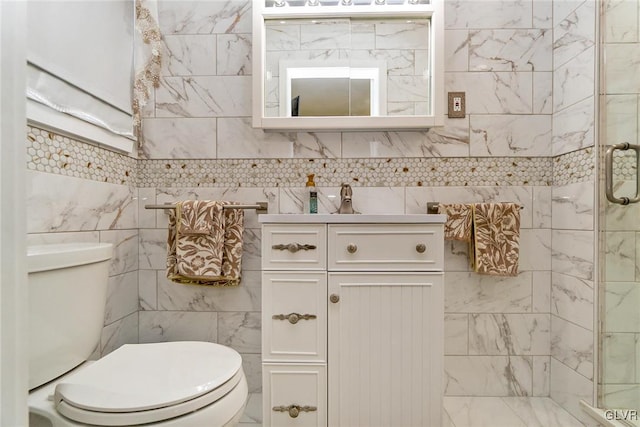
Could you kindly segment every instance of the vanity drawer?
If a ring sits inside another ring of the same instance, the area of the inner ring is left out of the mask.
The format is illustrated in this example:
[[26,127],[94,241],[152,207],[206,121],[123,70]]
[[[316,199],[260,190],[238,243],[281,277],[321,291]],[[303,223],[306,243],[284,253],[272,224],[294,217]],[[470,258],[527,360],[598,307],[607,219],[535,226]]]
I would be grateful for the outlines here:
[[330,224],[329,228],[328,251],[328,270],[390,271],[443,271],[443,262],[444,240],[442,226],[433,224],[363,224]]
[[262,277],[262,293],[263,297],[262,306],[263,313],[262,330],[262,353],[264,361],[311,362],[326,362],[327,320],[327,277],[325,272],[320,273],[288,272],[263,272]]
[[264,364],[263,369],[263,425],[283,427],[290,426],[327,426],[327,392],[326,365],[276,365]]
[[322,224],[269,224],[263,226],[262,245],[262,267],[266,270],[324,270],[326,266],[326,226]]

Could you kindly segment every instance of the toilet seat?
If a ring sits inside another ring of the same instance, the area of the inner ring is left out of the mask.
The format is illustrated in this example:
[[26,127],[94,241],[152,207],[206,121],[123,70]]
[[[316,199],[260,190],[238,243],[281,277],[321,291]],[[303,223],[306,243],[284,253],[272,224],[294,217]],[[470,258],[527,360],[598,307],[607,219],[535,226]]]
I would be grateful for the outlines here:
[[203,342],[172,342],[164,343],[125,345],[84,369],[67,377],[55,386],[54,403],[57,411],[69,419],[82,423],[107,426],[119,426],[152,423],[180,416],[200,409],[222,398],[235,388],[243,378],[240,355],[232,349],[218,344]]

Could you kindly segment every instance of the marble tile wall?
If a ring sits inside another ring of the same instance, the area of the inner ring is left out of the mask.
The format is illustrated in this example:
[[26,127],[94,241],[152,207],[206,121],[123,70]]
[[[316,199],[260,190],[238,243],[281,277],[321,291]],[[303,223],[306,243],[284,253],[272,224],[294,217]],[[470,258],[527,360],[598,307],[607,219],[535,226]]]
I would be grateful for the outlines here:
[[[552,188],[551,260],[550,397],[577,418],[589,426],[592,422],[579,408],[579,399],[593,403],[596,369],[595,365],[594,304],[596,300],[595,253],[595,175],[593,171],[595,164],[595,98],[596,1],[553,1],[553,105],[551,151],[554,158],[554,184]],[[577,153],[583,153],[580,161],[589,166],[589,174],[578,178],[573,170]]]

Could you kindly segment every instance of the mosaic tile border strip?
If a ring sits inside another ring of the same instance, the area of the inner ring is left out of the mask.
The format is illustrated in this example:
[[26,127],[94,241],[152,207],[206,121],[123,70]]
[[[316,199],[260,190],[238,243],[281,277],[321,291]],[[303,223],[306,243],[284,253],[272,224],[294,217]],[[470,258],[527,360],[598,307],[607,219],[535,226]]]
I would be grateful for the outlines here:
[[539,186],[562,185],[593,180],[594,170],[594,148],[590,147],[553,158],[548,157],[414,158],[301,159],[213,159],[191,160],[137,160],[128,156],[45,130],[27,126],[27,169],[142,188],[165,187],[303,187],[307,174],[315,173],[317,186],[338,186],[343,183],[366,187],[457,186]]
[[[636,181],[637,162],[635,150],[630,150],[625,152],[617,151],[614,153],[613,172],[613,177],[614,181]],[[604,154],[605,150],[603,149],[600,159],[604,163]],[[602,171],[603,176],[604,178],[604,171]]]
[[553,158],[553,176],[554,174],[553,185],[557,186],[580,182],[591,181],[595,179],[595,160],[594,147],[590,147],[558,156]]
[[138,172],[138,187],[303,187],[308,173],[316,174],[315,182],[319,186],[338,186],[343,183],[349,183],[353,186],[378,187],[429,186],[497,186],[526,185],[547,186],[552,184],[552,164],[549,158],[429,158],[347,159],[264,159],[258,160],[242,159],[194,160],[145,160],[140,162]]
[[133,186],[137,185],[137,160],[128,156],[46,130],[31,126],[27,126],[26,141],[27,145],[27,170],[45,172],[97,181]]

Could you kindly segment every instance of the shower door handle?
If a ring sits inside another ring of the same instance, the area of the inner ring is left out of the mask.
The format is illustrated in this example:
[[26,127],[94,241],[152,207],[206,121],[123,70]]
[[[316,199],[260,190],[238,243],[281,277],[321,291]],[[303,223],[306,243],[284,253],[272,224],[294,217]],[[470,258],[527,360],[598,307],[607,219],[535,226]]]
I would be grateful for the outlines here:
[[[623,205],[627,205],[631,203],[636,203],[640,201],[640,175],[638,172],[638,166],[640,166],[640,146],[631,144],[626,142],[609,146],[608,147],[605,156],[605,190],[607,199],[611,202]],[[618,198],[613,193],[613,157],[615,150],[620,150],[625,151],[629,149],[634,150],[636,155],[636,194],[632,197],[624,197]]]

